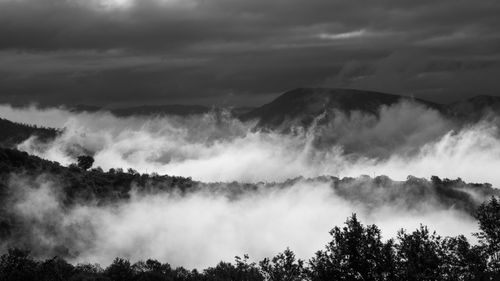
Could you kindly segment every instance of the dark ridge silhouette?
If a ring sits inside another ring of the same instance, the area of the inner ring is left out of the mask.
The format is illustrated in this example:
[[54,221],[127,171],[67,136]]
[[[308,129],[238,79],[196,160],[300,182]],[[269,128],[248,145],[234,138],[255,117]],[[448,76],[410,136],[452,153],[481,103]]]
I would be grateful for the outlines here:
[[209,107],[198,105],[160,105],[156,106],[143,106],[123,108],[119,108],[110,110],[114,115],[119,116],[128,116],[141,115],[145,116],[152,115],[173,115],[184,116],[202,114],[210,112],[211,108]]
[[67,109],[72,112],[97,112],[103,109],[101,108],[103,107],[89,105],[79,104],[78,105],[68,106]]
[[[239,107],[229,108],[232,114],[244,121],[255,119],[261,120],[261,126],[277,126],[287,119],[302,117],[307,125],[307,119],[318,115],[327,110],[335,109],[346,113],[356,110],[376,115],[382,105],[390,106],[403,100],[411,101],[439,111],[447,116],[467,122],[475,122],[490,113],[500,114],[500,96],[479,95],[447,104],[440,104],[422,99],[399,95],[372,91],[342,88],[298,88],[283,93],[272,101],[257,108],[249,107]],[[108,109],[96,106],[83,105],[68,106],[69,111],[78,112],[85,111],[89,112],[108,111],[118,116],[126,116],[141,115],[145,116],[156,115],[174,115],[185,116],[210,112],[214,108],[200,105],[158,105],[130,107]]]
[[[486,117],[500,114],[500,97],[494,96],[481,95],[448,104],[440,104],[412,97],[364,90],[334,88],[298,88],[284,93],[272,101],[257,108],[249,107],[233,107],[227,108],[232,115],[243,121],[258,120],[257,128],[278,129],[276,128],[287,129],[288,123],[307,127],[317,117],[321,114],[335,110],[348,114],[352,111],[359,111],[369,114],[378,115],[381,106],[390,106],[403,101],[413,102],[438,111],[445,116],[462,123],[469,123],[476,122]],[[109,112],[119,117],[140,116],[164,116],[168,115],[181,116],[197,115],[222,110],[223,108],[194,105],[148,105],[132,107],[114,108],[106,108],[88,105],[73,105],[65,108],[73,112]],[[16,135],[12,139],[20,138]],[[39,131],[41,135],[47,134]],[[3,139],[7,138],[5,133]]]
[[284,93],[271,102],[253,110],[248,113],[241,116],[241,120],[248,120],[255,119],[259,120],[258,126],[268,128],[276,128],[288,120],[295,120],[299,119],[300,124],[306,126],[310,124],[315,117],[326,111],[335,109],[347,113],[355,110],[377,115],[381,105],[389,106],[404,100],[416,102],[437,110],[442,110],[442,106],[438,104],[422,100],[409,97],[364,90],[328,88],[299,88]]
[[116,116],[120,117],[139,116],[157,116],[170,115],[185,116],[201,114],[207,113],[211,111],[211,108],[209,107],[198,105],[178,105],[174,104],[170,105],[147,105],[131,107],[107,108],[95,106],[78,104],[80,105],[76,105],[67,107],[70,111],[78,113],[79,112],[109,112]]
[[[178,116],[186,116],[204,114],[214,111],[221,110],[224,108],[203,106],[201,105],[180,105],[172,104],[170,105],[148,105],[132,107],[110,108],[104,108],[95,106],[83,105],[77,105],[68,107],[69,110],[73,112],[109,112],[118,117],[143,116],[165,116],[169,115]],[[248,112],[254,109],[253,107],[231,107],[226,109],[234,116],[239,116]]]
[[16,123],[5,119],[0,118],[0,146],[7,147],[13,147],[27,139],[32,136],[36,136],[42,141],[49,141],[55,138],[61,131],[52,128],[38,127],[33,125],[23,124]]

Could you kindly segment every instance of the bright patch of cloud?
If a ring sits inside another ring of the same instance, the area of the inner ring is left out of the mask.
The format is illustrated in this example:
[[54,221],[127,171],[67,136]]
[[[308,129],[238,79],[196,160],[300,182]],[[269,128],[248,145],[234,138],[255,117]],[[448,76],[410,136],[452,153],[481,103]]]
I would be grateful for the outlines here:
[[360,29],[360,30],[353,31],[342,33],[321,33],[317,36],[321,39],[328,40],[337,40],[354,38],[361,37],[367,35],[368,32],[364,29]]

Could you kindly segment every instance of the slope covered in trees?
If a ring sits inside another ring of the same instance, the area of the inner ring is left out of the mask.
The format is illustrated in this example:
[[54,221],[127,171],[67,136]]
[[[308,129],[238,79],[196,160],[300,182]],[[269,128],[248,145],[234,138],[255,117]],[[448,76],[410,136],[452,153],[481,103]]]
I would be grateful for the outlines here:
[[[299,181],[328,183],[335,192],[340,196],[349,200],[361,202],[369,206],[392,203],[403,203],[409,207],[421,201],[436,200],[440,204],[448,208],[452,207],[472,213],[480,203],[476,198],[486,198],[500,195],[500,191],[487,183],[467,183],[459,179],[444,179],[434,176],[430,180],[409,176],[406,181],[395,181],[386,176],[380,176],[373,178],[366,176],[355,178],[346,177],[342,178],[326,176],[309,179],[300,177],[279,183],[274,182],[251,184],[247,184],[235,182],[227,183],[205,183],[194,181],[189,178],[165,175],[149,174],[141,174],[131,168],[126,171],[120,168],[104,171],[100,168],[89,168],[89,162],[82,166],[73,164],[68,167],[63,166],[56,162],[46,160],[14,149],[0,148],[0,189],[6,190],[10,177],[14,174],[22,175],[26,178],[35,178],[40,175],[48,175],[59,182],[68,204],[77,200],[96,200],[103,203],[112,201],[128,199],[133,185],[140,192],[179,190],[183,192],[196,191],[201,189],[228,193],[228,196],[233,197],[262,188],[286,188]],[[384,190],[384,198],[377,196],[372,196],[372,191]],[[79,157],[84,159],[89,157]]]
[[0,118],[0,146],[7,147],[13,147],[32,136],[38,137],[41,141],[48,141],[53,139],[57,136],[58,132],[57,130],[51,128],[47,128],[39,127],[33,125],[21,124],[10,121],[6,119]]

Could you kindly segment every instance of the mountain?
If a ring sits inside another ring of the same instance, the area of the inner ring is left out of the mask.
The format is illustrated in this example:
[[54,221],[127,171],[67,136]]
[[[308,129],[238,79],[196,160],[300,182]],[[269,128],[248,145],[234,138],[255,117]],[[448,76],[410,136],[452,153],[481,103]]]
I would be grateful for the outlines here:
[[309,125],[315,117],[326,111],[334,109],[346,112],[356,110],[373,114],[377,114],[381,105],[388,106],[399,102],[402,100],[409,100],[423,104],[431,108],[442,110],[442,106],[438,104],[418,99],[402,96],[371,91],[349,89],[327,88],[299,88],[286,92],[271,102],[253,110],[241,116],[242,121],[254,119],[259,120],[257,126],[267,128],[275,128],[291,120],[297,121],[303,125]]
[[[245,107],[230,108],[232,115],[243,121],[257,120],[257,128],[288,130],[291,124],[296,125],[309,126],[315,118],[323,113],[331,114],[334,109],[348,114],[355,110],[371,114],[377,115],[381,106],[389,106],[405,100],[421,104],[430,108],[437,110],[446,116],[463,124],[476,122],[491,113],[500,114],[500,97],[482,95],[444,105],[406,96],[371,91],[335,88],[299,88],[284,93],[272,101],[257,108]],[[109,109],[94,106],[78,105],[67,108],[72,112],[92,112],[107,111],[122,117],[138,115],[146,116],[159,115],[173,115],[184,116],[202,114],[222,109],[196,105],[154,105]],[[57,130],[16,123],[0,118],[0,146],[12,147],[33,135],[37,136],[43,140],[53,139],[58,134]]]
[[18,144],[32,136],[36,136],[43,141],[47,141],[56,137],[59,132],[58,130],[50,128],[39,127],[31,125],[21,124],[17,123],[4,119],[0,118],[0,146],[7,147],[13,147]]

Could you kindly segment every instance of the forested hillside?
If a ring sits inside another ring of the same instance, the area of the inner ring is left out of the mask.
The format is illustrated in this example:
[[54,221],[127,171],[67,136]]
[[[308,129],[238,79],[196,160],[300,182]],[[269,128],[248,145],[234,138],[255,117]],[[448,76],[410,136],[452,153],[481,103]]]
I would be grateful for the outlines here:
[[55,129],[38,127],[33,125],[21,124],[17,123],[1,118],[0,119],[0,146],[7,147],[13,147],[32,136],[37,137],[43,141],[47,141],[51,140],[55,138],[59,132]]

